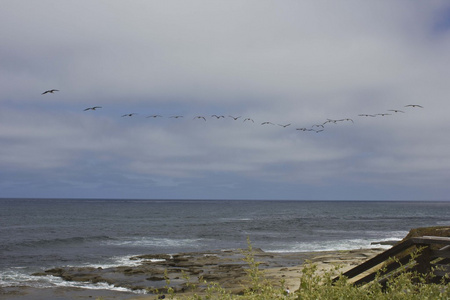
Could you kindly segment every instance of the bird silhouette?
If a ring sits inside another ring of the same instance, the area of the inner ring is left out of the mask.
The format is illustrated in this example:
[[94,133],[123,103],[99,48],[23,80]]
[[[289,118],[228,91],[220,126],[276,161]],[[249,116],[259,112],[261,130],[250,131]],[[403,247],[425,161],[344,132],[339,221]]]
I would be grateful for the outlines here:
[[386,113],[380,113],[376,115],[385,116],[390,115],[392,114]]
[[226,118],[222,115],[219,116],[214,114],[215,115],[210,116],[213,117],[217,118],[215,119]]
[[93,106],[95,107],[90,107],[83,110],[85,111],[92,110],[96,110],[98,108],[103,108],[99,106]]
[[202,116],[197,116],[192,119],[204,119],[202,120],[206,121],[206,118]]
[[241,116],[235,117],[230,115],[229,117],[233,118],[235,120],[239,119],[240,117],[241,119]]
[[168,118],[177,118],[175,119],[180,118],[184,117],[183,116],[179,115],[174,115],[176,116],[171,116]]
[[121,116],[123,117],[131,117],[136,114],[138,113],[128,113],[130,114],[125,114]]
[[423,106],[415,104],[410,104],[405,106],[406,107],[414,107],[423,108]]
[[376,115],[366,114],[360,114],[357,116],[371,117],[376,117]]
[[344,119],[335,120],[338,122],[347,121],[351,121],[353,123],[355,122],[353,120],[349,118],[346,118]]
[[285,125],[281,124],[277,124],[280,126],[284,128],[285,128],[291,125],[290,123]]
[[276,125],[274,123],[270,122],[264,122],[262,123],[261,124],[261,125],[265,125],[269,124],[272,125]]
[[56,91],[60,91],[56,89],[50,89],[52,90],[48,90],[42,93],[42,95],[49,93],[53,93],[52,94]]
[[404,113],[404,111],[393,109],[392,110],[388,110],[388,111],[392,111],[396,113]]
[[160,115],[151,115],[149,116],[145,117],[147,118],[152,118],[163,117]]
[[250,118],[245,118],[243,122],[248,121],[250,121],[254,123],[254,120]]

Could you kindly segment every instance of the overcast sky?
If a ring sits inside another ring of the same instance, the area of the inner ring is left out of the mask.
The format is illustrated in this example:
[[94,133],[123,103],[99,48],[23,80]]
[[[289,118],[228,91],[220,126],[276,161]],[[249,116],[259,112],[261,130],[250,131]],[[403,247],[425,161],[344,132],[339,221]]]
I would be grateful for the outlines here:
[[[159,199],[428,200],[449,200],[450,191],[450,5],[448,1],[249,1],[112,1],[2,0],[0,17],[0,197],[131,198]],[[60,91],[42,94],[52,88]],[[84,111],[94,105],[102,108]]]

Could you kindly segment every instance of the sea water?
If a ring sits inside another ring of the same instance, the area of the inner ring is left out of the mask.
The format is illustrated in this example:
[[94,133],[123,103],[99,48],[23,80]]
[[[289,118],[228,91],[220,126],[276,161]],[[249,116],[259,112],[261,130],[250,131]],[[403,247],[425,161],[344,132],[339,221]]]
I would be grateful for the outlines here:
[[0,287],[22,286],[39,287],[72,286],[95,289],[116,289],[105,284],[70,283],[51,276],[32,276],[33,273],[56,267],[67,266],[78,266],[107,267],[138,264],[140,261],[130,261],[129,256],[156,253],[173,253],[225,249],[247,248],[247,237],[255,248],[275,252],[297,252],[353,249],[390,246],[372,245],[373,242],[403,239],[411,228],[430,226],[450,225],[450,202],[368,201],[277,201],[171,200],[44,199],[0,199]]

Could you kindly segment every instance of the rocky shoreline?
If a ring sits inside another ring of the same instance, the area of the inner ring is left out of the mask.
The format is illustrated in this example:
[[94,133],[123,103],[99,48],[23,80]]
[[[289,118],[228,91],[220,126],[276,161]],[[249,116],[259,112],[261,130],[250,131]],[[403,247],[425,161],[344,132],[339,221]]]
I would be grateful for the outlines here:
[[[93,297],[102,297],[102,299],[156,299],[158,294],[165,294],[168,286],[174,289],[175,293],[180,294],[190,291],[188,282],[199,286],[195,292],[201,293],[205,287],[198,278],[211,282],[217,283],[222,287],[234,294],[241,294],[244,290],[248,279],[246,271],[248,265],[244,260],[243,250],[221,250],[201,252],[171,254],[153,254],[130,257],[130,265],[107,268],[81,267],[63,267],[50,269],[40,273],[32,274],[36,276],[57,276],[68,282],[91,283],[106,283],[114,287],[123,288],[147,294],[136,294],[106,291],[102,294],[99,290],[90,292],[82,289],[68,288],[54,288],[60,294],[64,294],[66,298],[89,299]],[[337,264],[342,265],[344,271],[359,264],[385,250],[383,249],[364,249],[341,251],[313,252],[279,253],[264,252],[260,249],[253,249],[253,254],[255,261],[259,262],[259,268],[264,270],[266,277],[276,285],[283,280],[292,291],[298,289],[301,270],[306,260],[316,263],[320,271],[330,269]],[[9,296],[13,299],[34,299],[25,297],[28,292],[13,294],[14,290],[9,290]],[[27,289],[33,294],[40,291]],[[52,293],[47,289],[46,294]],[[48,300],[53,298],[49,295]]]

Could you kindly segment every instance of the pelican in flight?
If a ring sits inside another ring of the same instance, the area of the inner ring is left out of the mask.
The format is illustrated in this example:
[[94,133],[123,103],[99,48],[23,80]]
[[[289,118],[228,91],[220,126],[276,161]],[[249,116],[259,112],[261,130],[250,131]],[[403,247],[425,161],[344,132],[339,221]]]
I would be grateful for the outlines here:
[[42,95],[49,93],[53,93],[52,94],[56,91],[60,91],[56,89],[50,89],[52,90],[48,90],[42,93]]
[[415,104],[411,104],[409,105],[404,106],[407,107],[414,107],[423,108],[423,106]]
[[204,119],[202,120],[206,121],[206,118],[202,116],[197,116],[193,118],[196,119]]
[[388,111],[392,111],[396,113],[404,113],[404,111],[393,109],[394,110],[390,110]]
[[232,115],[228,116],[232,118],[235,120],[236,120],[240,118],[241,118],[241,116],[237,117],[231,116]]
[[130,114],[125,114],[121,116],[123,117],[131,117],[136,114],[138,113],[128,113]]
[[277,124],[280,126],[284,128],[285,128],[291,125],[290,123],[285,125],[281,124]]
[[349,118],[344,118],[346,119],[341,119],[336,121],[351,121],[353,123],[355,122],[353,120]]
[[96,110],[98,108],[103,108],[99,106],[93,106],[95,107],[90,107],[83,110],[85,111],[92,110]]

